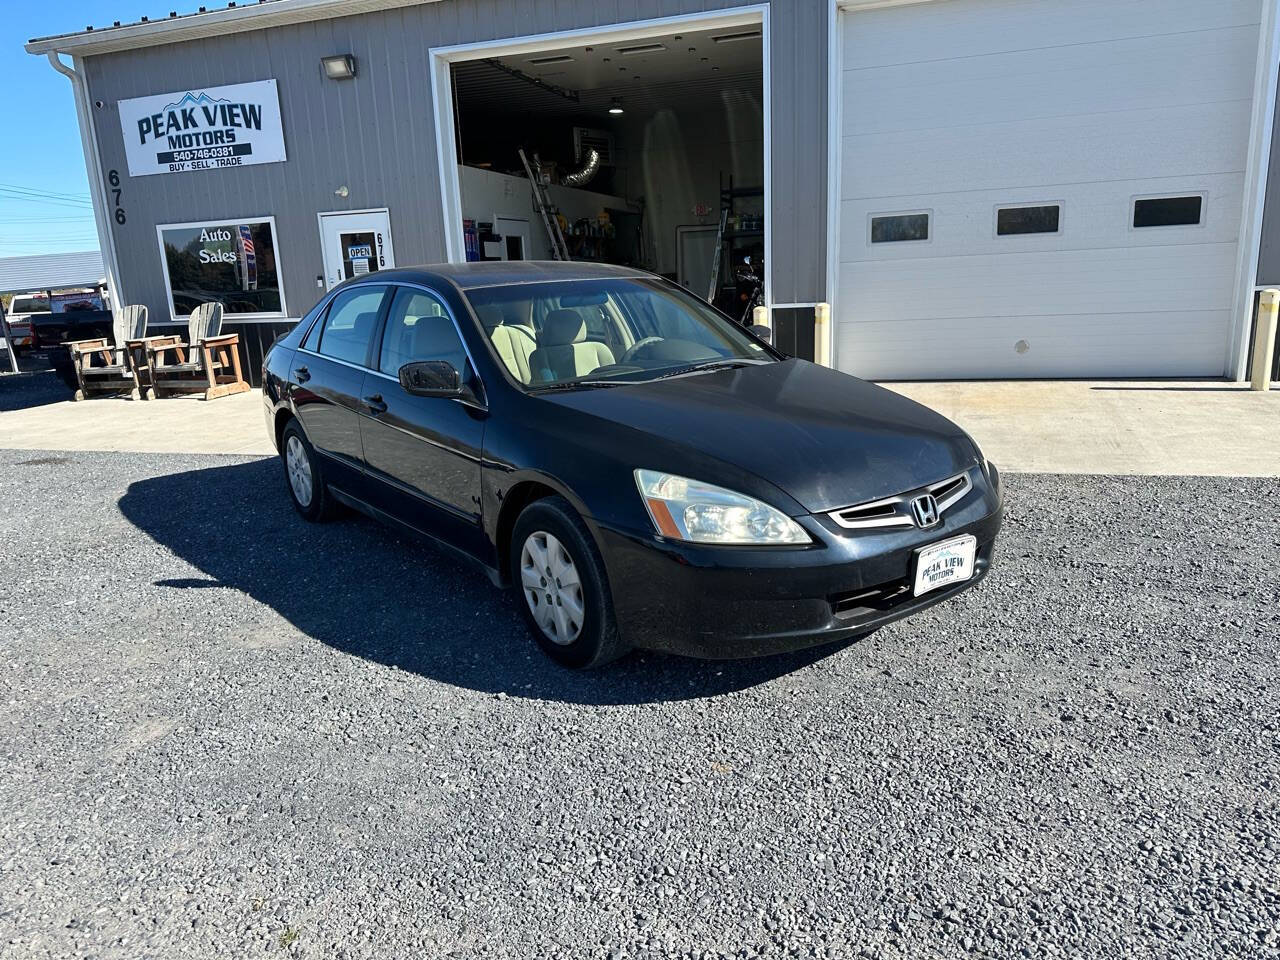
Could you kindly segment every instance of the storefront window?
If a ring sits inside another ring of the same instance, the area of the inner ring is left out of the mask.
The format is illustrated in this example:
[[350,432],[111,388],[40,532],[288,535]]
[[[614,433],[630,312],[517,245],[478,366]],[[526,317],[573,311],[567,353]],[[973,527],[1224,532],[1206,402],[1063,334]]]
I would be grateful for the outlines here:
[[201,303],[220,300],[226,313],[241,319],[284,315],[285,306],[278,276],[273,218],[237,221],[214,221],[158,227],[160,243],[173,318],[185,318]]

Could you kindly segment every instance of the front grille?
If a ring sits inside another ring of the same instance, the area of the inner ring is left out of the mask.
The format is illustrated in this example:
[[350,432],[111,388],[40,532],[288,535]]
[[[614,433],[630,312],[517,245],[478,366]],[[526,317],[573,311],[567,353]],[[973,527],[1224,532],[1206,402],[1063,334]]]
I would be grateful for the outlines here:
[[879,500],[843,508],[828,513],[829,517],[844,529],[869,529],[917,526],[917,522],[911,510],[912,499],[931,494],[936,502],[938,518],[948,509],[964,498],[974,487],[969,471],[921,488]]

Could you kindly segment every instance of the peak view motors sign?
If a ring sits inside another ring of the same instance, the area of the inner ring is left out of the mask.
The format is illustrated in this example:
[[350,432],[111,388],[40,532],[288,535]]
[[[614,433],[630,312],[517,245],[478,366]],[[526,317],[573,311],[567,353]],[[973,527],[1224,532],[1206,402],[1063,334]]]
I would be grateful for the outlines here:
[[286,157],[276,83],[275,79],[170,93],[119,101],[119,112],[130,176],[138,176],[282,162]]

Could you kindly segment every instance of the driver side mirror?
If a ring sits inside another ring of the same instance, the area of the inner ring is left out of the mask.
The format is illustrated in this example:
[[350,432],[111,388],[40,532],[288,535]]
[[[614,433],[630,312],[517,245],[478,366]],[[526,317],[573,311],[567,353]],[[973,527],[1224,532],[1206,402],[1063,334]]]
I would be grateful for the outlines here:
[[749,329],[753,334],[762,340],[771,345],[773,344],[773,331],[770,326],[762,324],[753,324]]
[[452,398],[462,398],[467,394],[458,371],[448,360],[429,360],[407,363],[400,367],[398,373],[399,382],[406,392],[414,396]]

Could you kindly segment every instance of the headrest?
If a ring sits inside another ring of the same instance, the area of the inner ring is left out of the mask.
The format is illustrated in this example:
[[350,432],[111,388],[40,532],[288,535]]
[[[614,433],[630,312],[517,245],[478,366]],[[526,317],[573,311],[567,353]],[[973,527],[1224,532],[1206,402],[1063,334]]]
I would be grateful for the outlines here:
[[477,306],[475,311],[482,324],[486,330],[492,330],[504,323],[504,315],[500,308],[492,304]]
[[580,342],[586,339],[586,325],[581,315],[570,309],[557,309],[548,314],[543,322],[541,333],[538,340],[540,346],[556,346]]

